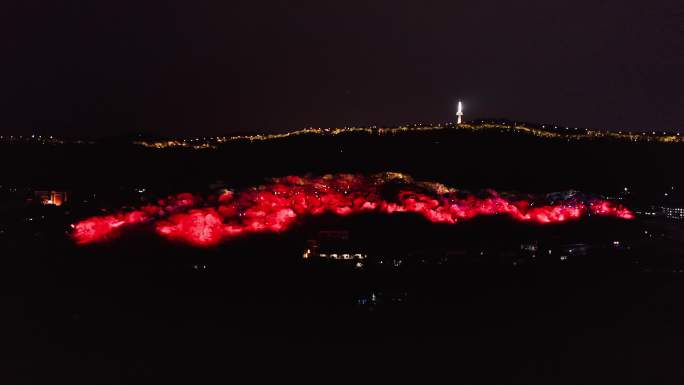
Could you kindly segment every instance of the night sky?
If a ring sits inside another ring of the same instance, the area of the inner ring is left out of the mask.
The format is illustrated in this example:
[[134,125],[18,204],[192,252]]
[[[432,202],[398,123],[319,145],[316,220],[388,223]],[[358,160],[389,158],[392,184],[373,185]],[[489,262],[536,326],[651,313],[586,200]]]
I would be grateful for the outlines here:
[[0,9],[0,129],[4,133],[30,133],[101,136],[140,131],[172,135],[193,135],[256,131],[279,131],[311,126],[326,127],[453,120],[455,100],[463,99],[467,118],[507,118],[535,122],[556,122],[573,126],[613,129],[684,129],[684,4],[683,0],[617,1],[540,0],[492,1],[417,1],[413,0],[359,1],[139,1],[9,0]]

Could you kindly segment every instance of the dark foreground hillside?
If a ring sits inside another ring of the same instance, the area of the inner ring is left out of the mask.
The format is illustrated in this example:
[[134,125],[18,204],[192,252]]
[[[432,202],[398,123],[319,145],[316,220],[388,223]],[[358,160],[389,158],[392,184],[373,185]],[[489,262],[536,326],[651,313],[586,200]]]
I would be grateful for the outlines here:
[[[68,378],[70,383],[193,382],[220,378],[228,381],[245,375],[252,379],[317,378],[334,375],[356,378],[362,367],[386,380],[413,378],[417,381],[444,376],[463,383],[661,383],[663,379],[684,378],[677,361],[684,311],[680,293],[684,290],[683,255],[651,240],[636,240],[644,223],[593,219],[556,226],[524,226],[495,218],[449,227],[425,223],[411,216],[387,217],[360,216],[339,220],[323,217],[280,236],[253,237],[205,250],[160,241],[144,230],[114,242],[79,248],[60,238],[4,249],[2,338],[4,357],[2,371],[17,383],[50,383],[57,378]],[[301,259],[305,240],[326,228],[347,228],[373,256],[361,270],[352,264]],[[599,245],[587,254],[558,258],[565,245],[581,242]],[[537,258],[523,257],[520,245],[536,240],[539,246]],[[629,248],[614,248],[613,239],[631,239]],[[460,249],[459,255],[444,253]]]
[[119,273],[94,284],[102,277],[75,278],[90,271],[38,271],[0,298],[5,314],[2,321],[3,377],[12,383],[50,384],[55,379],[69,379],[70,383],[190,382],[248,376],[254,379],[287,379],[320,378],[318,373],[355,378],[357,365],[387,381],[408,377],[420,380],[447,377],[465,383],[602,383],[616,381],[628,384],[655,383],[684,377],[677,359],[683,339],[680,332],[684,311],[679,295],[684,289],[682,274],[663,273],[525,270],[414,272],[388,277],[351,271],[292,273],[290,268],[281,273],[243,270],[196,271],[192,269],[169,276],[131,264],[124,273],[119,265],[111,270]]

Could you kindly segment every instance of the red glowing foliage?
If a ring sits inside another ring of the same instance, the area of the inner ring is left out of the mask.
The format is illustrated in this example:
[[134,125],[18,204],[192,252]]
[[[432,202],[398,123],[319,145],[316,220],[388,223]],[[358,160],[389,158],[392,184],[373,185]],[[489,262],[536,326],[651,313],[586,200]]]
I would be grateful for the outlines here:
[[301,217],[326,213],[345,215],[373,211],[387,214],[407,212],[419,214],[431,222],[451,224],[482,215],[506,215],[519,221],[543,224],[558,223],[579,218],[586,214],[629,219],[635,217],[630,210],[603,199],[568,197],[548,204],[543,200],[500,195],[492,190],[480,195],[466,194],[436,183],[416,182],[404,175],[387,173],[371,176],[341,174],[314,178],[293,176],[273,179],[270,183],[238,192],[227,191],[216,197],[205,199],[186,193],[159,200],[157,205],[148,205],[136,211],[86,219],[74,225],[73,238],[79,245],[109,239],[125,226],[153,221],[156,233],[163,237],[197,246],[211,246],[241,235],[249,233],[285,231]]
[[125,214],[121,214],[99,217],[93,217],[80,222],[72,226],[74,230],[72,235],[76,242],[80,244],[90,243],[96,241],[109,239],[121,226],[145,222],[150,218],[144,212],[140,211],[134,211]]
[[219,242],[223,236],[223,225],[219,216],[213,208],[207,208],[203,209],[194,209],[187,213],[176,214],[171,217],[170,221],[160,221],[157,225],[156,229],[158,233],[169,238],[182,239],[192,244],[199,246],[213,245]]

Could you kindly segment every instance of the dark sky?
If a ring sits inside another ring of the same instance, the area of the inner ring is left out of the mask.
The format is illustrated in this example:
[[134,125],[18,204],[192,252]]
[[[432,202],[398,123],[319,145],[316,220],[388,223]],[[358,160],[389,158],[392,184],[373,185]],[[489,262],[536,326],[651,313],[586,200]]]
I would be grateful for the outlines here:
[[251,1],[149,0],[84,1],[9,0],[0,5],[0,131],[5,132],[103,136],[143,129],[169,135],[219,134],[240,131],[275,131],[312,126],[325,127],[453,120],[455,100],[462,98],[466,106],[466,118],[495,117],[613,129],[684,129],[684,4],[683,0],[617,1],[552,0],[336,1]]

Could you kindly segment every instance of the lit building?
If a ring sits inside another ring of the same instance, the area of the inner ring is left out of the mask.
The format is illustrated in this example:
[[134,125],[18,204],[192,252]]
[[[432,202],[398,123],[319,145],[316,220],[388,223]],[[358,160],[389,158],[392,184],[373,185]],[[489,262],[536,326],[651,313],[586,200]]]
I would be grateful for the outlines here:
[[68,193],[65,191],[42,190],[40,191],[35,191],[34,196],[39,200],[41,204],[45,205],[49,205],[60,206],[68,201]]
[[664,216],[667,218],[672,219],[676,219],[680,220],[684,219],[684,208],[668,207],[662,207],[662,211]]
[[335,260],[355,260],[359,261],[367,258],[367,254],[359,251],[358,248],[343,244],[326,242],[320,243],[314,240],[310,240],[303,254],[303,259],[315,258]]
[[538,242],[537,241],[534,241],[530,242],[524,243],[520,245],[520,249],[524,251],[535,252],[537,252],[539,248]]
[[367,254],[361,251],[359,247],[349,242],[349,233],[346,231],[320,231],[318,234],[318,239],[308,241],[306,249],[304,250],[303,257],[305,259],[340,260],[353,261],[357,261],[357,267],[362,267],[361,261],[367,259]]

